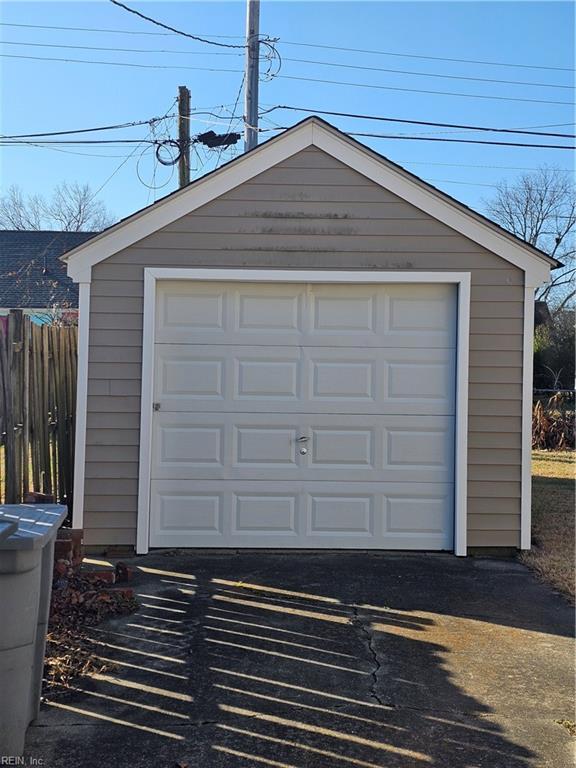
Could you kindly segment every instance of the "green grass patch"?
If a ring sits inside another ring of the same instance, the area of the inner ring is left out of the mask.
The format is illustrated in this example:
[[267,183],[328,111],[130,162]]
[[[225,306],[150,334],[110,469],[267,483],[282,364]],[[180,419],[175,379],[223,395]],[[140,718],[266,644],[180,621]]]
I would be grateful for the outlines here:
[[574,601],[576,573],[575,564],[575,456],[574,452],[534,451],[532,466],[532,550],[522,553],[521,559],[539,575],[542,579]]

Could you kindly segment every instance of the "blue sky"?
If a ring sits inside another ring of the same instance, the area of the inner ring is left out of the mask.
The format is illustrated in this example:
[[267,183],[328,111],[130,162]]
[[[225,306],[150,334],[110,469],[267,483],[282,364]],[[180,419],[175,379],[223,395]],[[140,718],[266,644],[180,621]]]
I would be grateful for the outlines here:
[[[280,105],[440,122],[515,128],[560,126],[541,129],[574,134],[574,75],[569,71],[574,65],[574,6],[570,3],[540,2],[285,2],[261,0],[261,33],[276,37],[283,62],[279,76],[260,83],[260,109]],[[238,49],[217,48],[167,33],[104,0],[97,2],[3,2],[1,33],[2,135],[93,127],[146,119],[171,112],[179,84],[191,88],[193,109],[214,113],[193,116],[192,131],[240,129],[241,120],[230,118],[242,80],[243,52]],[[1,189],[18,183],[26,193],[48,194],[59,181],[88,182],[116,217],[125,216],[175,188],[177,175],[155,163],[152,149],[131,144],[51,147],[0,146]],[[482,210],[482,199],[494,194],[493,184],[546,164],[571,170],[574,156],[569,151],[392,139],[363,138],[365,143],[470,205]],[[177,28],[232,44],[241,44],[245,25],[245,2],[125,2],[130,6]],[[503,135],[333,117],[328,119],[343,130],[455,138],[522,139]],[[240,147],[223,153],[203,149],[195,159],[195,177],[242,151]],[[259,123],[263,129],[292,125],[306,113],[274,110]],[[81,137],[112,140],[149,138],[148,125]],[[146,65],[135,67],[41,60],[47,57]],[[158,137],[176,136],[174,118],[158,125]],[[527,142],[574,144],[573,140],[524,137]],[[358,84],[346,86],[291,78],[333,80]],[[117,30],[113,32],[67,30],[62,27]],[[313,62],[327,62],[375,70],[328,66]],[[435,58],[476,60],[495,64],[439,60]],[[53,30],[17,25],[60,26]],[[361,54],[346,47],[382,52]],[[235,113],[242,115],[242,96]],[[464,96],[419,91],[443,91]]]

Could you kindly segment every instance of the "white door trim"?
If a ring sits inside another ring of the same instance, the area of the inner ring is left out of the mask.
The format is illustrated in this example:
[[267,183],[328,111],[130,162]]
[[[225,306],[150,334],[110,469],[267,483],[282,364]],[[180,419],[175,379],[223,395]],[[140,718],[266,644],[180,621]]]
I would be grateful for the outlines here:
[[312,270],[189,268],[144,268],[143,345],[138,497],[138,507],[136,549],[138,554],[146,554],[149,549],[151,460],[156,293],[157,281],[164,280],[219,281],[317,283],[425,283],[457,284],[458,294],[456,386],[455,481],[455,512],[454,553],[465,557],[467,545],[467,454],[468,432],[468,383],[470,292],[470,272],[373,271],[369,270],[348,271]]

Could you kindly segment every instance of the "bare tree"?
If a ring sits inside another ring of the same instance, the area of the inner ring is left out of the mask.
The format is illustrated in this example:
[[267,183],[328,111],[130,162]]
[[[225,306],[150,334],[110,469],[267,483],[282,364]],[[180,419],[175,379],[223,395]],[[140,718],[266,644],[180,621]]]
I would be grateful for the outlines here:
[[0,229],[33,230],[94,231],[100,231],[113,223],[114,219],[107,210],[104,202],[96,200],[88,184],[83,185],[76,183],[70,184],[63,182],[57,186],[49,199],[38,195],[24,195],[21,189],[16,186],[10,187],[5,195],[0,198]]
[[548,301],[552,306],[552,311],[559,311],[571,303],[576,295],[574,280],[576,269],[574,238],[576,227],[576,197],[574,187],[568,173],[553,167],[543,167],[534,173],[521,175],[513,184],[504,182],[499,185],[494,198],[485,202],[488,216],[512,233],[560,261],[564,266],[553,271],[551,281],[537,291],[537,299]]

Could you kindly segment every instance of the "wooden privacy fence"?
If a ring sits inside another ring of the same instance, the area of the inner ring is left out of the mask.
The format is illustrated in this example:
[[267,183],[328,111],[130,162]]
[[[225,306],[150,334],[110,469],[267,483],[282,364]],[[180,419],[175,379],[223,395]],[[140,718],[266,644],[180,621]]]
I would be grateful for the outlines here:
[[0,318],[0,500],[4,503],[20,503],[32,492],[53,495],[54,500],[68,505],[71,514],[73,485],[74,430],[76,395],[77,354],[77,330],[76,326],[38,325],[19,310],[14,310],[6,317]]

